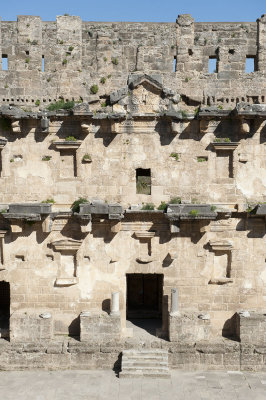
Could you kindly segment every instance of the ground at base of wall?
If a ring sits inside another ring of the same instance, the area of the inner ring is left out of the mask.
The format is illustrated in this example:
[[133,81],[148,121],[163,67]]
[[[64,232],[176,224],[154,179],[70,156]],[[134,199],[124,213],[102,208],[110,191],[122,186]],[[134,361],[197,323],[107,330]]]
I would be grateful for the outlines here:
[[169,353],[169,367],[172,369],[189,370],[224,370],[247,371],[266,371],[266,346],[258,345],[245,345],[235,341],[224,339],[218,342],[178,343],[170,342],[160,339],[155,338],[154,341],[147,342],[137,341],[130,339],[121,341],[97,342],[81,342],[72,338],[61,338],[56,341],[38,342],[11,343],[5,340],[0,340],[0,370],[17,370],[36,369],[54,370],[77,369],[112,369],[116,371],[120,371],[121,363],[122,351],[126,349],[156,348],[168,349]]
[[44,399],[63,400],[71,398],[77,400],[92,399],[113,400],[136,399],[154,399],[158,400],[175,399],[189,400],[214,399],[232,400],[241,399],[263,400],[266,396],[266,378],[265,373],[244,373],[240,372],[234,373],[227,371],[203,372],[171,371],[171,379],[157,379],[143,378],[133,379],[117,379],[116,375],[111,370],[94,371],[77,371],[55,371],[51,372],[43,371],[23,371],[0,372],[0,397],[4,399],[13,399],[28,400]]

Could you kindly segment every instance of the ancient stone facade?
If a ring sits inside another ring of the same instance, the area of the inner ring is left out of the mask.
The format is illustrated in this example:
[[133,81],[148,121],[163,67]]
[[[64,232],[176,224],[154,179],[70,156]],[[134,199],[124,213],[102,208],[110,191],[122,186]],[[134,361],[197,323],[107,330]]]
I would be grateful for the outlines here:
[[[0,181],[1,189],[0,248],[0,335],[11,340],[0,342],[0,368],[31,368],[37,365],[48,368],[109,367],[115,363],[120,352],[135,345],[133,332],[126,321],[133,318],[153,318],[162,321],[156,333],[159,339],[143,345],[169,349],[169,360],[172,367],[205,368],[265,369],[266,341],[265,333],[266,269],[265,235],[266,225],[266,112],[265,95],[266,50],[265,15],[253,23],[197,23],[188,15],[179,15],[175,23],[116,23],[82,22],[79,17],[61,16],[54,22],[43,22],[39,17],[19,16],[17,22],[2,22],[0,32],[2,67],[0,74]],[[254,60],[254,72],[245,73],[246,58]],[[81,342],[63,339],[64,335],[76,336]],[[214,71],[209,72],[209,61],[217,62]]]

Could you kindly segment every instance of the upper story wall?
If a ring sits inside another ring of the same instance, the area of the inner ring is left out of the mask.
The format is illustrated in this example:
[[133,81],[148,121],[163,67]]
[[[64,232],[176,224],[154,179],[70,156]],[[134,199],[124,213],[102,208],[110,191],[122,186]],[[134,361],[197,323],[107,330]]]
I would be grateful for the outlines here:
[[[210,104],[215,103],[220,99],[228,104],[237,102],[237,97],[244,101],[263,102],[266,95],[264,88],[264,73],[266,69],[265,32],[266,17],[262,16],[257,22],[245,23],[197,23],[188,15],[180,15],[175,23],[126,23],[83,22],[79,17],[65,16],[58,16],[55,22],[45,22],[34,16],[19,16],[16,22],[1,22],[0,55],[8,57],[8,71],[0,71],[0,103],[34,106],[37,99],[42,106],[61,97],[69,99],[89,101],[94,98],[89,89],[94,83],[100,87],[97,96],[106,97],[112,90],[125,86],[129,74],[136,72],[156,72],[162,74],[165,86],[172,88],[189,98],[191,102]],[[255,58],[255,73],[245,74],[246,56]],[[216,73],[208,73],[209,58],[217,57]]]

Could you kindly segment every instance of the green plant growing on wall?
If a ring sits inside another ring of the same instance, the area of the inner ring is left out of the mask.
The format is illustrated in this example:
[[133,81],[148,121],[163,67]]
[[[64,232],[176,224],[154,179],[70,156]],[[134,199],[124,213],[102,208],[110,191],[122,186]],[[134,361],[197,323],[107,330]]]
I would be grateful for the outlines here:
[[7,213],[7,209],[1,209],[0,211],[0,215],[1,214]]
[[105,57],[103,58],[104,62],[107,62],[107,57]]
[[211,211],[214,212],[217,208],[215,205],[211,205]]
[[52,204],[55,204],[55,200],[53,198],[49,198],[45,200],[40,203],[45,203],[50,204],[48,203]]
[[107,106],[106,102],[102,102],[104,103],[101,103],[101,107],[103,108],[107,107]]
[[174,197],[170,199],[169,204],[181,204],[182,201],[180,197]]
[[91,156],[87,153],[83,156],[82,161],[85,162],[91,162],[92,161]]
[[99,88],[98,89],[98,85],[95,84],[90,87],[90,91],[92,94],[96,94],[97,93]]
[[42,157],[42,161],[50,161],[52,157],[50,156],[46,156],[48,155]]
[[12,157],[10,160],[10,163],[13,163],[14,161],[14,159]]
[[217,108],[221,110],[223,109],[223,106],[222,105],[218,105]]
[[62,65],[66,65],[67,63],[67,59],[65,59],[62,61]]
[[116,57],[111,59],[113,60],[112,61],[113,65],[118,65],[118,58]]
[[177,162],[179,159],[179,154],[174,152],[173,151],[170,155],[170,157],[175,159]]
[[215,138],[214,141],[216,143],[230,143],[231,141],[231,139],[227,137],[225,138]]
[[38,98],[35,102],[36,107],[37,106],[40,106],[40,100]]
[[69,46],[68,51],[72,52],[74,48],[73,46]]
[[65,139],[65,141],[70,142],[68,141],[73,141],[73,142],[77,141],[76,137],[72,136],[67,136]]
[[206,157],[197,157],[197,162],[207,162],[208,158]]
[[189,212],[190,216],[195,217],[198,215],[199,211],[195,209],[193,209]]
[[188,117],[188,113],[186,111],[182,110],[181,111],[182,118],[187,118]]
[[106,80],[105,76],[104,78],[103,76],[100,80],[101,84],[105,84]]
[[78,213],[80,210],[80,204],[88,203],[88,200],[86,198],[80,197],[78,198],[80,199],[75,200],[71,206],[71,209],[73,213]]
[[155,209],[155,205],[152,203],[146,203],[145,205],[144,203],[141,209],[142,210],[153,210]]
[[9,87],[8,84],[5,84],[5,88],[7,89]]
[[64,102],[64,100],[62,99],[54,103],[48,104],[50,105],[46,108],[50,111],[55,111],[60,109],[64,109],[68,110],[73,108],[75,104],[75,102],[73,101]]
[[166,202],[162,201],[161,200],[161,204],[157,207],[159,208],[156,209],[166,211],[168,206],[168,204]]
[[110,79],[112,75],[110,74],[106,77],[109,79]]
[[30,62],[30,58],[28,57],[25,59],[25,63],[28,64]]
[[33,45],[37,45],[38,43],[38,41],[36,40],[34,40],[30,43]]

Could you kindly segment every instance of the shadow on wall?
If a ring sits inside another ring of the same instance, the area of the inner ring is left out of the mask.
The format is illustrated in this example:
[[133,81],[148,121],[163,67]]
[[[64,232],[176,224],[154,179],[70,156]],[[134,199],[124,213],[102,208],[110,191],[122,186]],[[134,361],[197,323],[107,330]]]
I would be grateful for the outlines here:
[[260,138],[260,143],[262,144],[266,142],[266,125],[263,125],[265,126],[261,129]]
[[69,336],[76,339],[80,337],[80,316],[76,317],[71,323],[68,328],[69,334]]
[[102,311],[103,311],[109,314],[111,310],[111,303],[110,299],[104,299],[102,302]]
[[236,320],[237,316],[236,312],[231,318],[226,320],[222,330],[222,336],[228,339],[236,341],[239,341],[237,337],[236,326],[237,321]]

